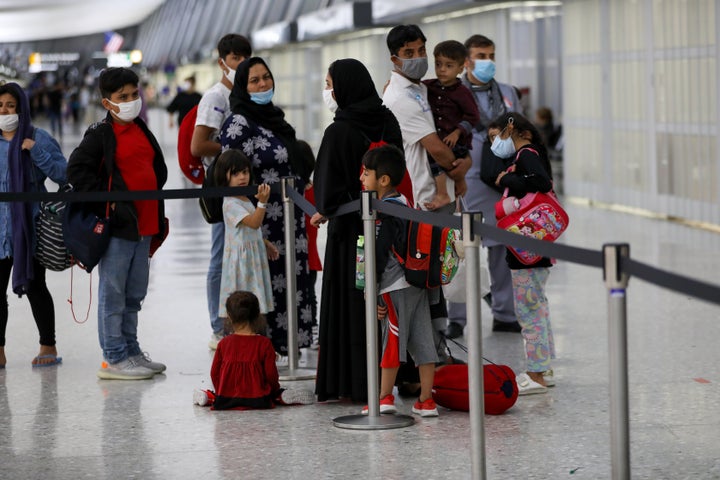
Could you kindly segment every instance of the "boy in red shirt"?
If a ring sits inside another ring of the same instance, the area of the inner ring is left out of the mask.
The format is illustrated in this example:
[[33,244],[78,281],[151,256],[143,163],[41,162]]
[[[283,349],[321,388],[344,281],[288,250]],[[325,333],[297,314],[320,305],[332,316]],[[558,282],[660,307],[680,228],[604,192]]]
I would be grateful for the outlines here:
[[[98,321],[99,339],[105,360],[97,374],[99,378],[127,380],[147,379],[165,370],[166,366],[152,360],[140,347],[137,337],[138,312],[147,293],[151,240],[164,238],[166,227],[163,202],[156,200],[139,200],[135,201],[110,202],[111,239],[107,250],[99,263],[99,282]],[[68,165],[67,178],[76,191],[108,191],[159,190],[167,181],[167,170],[159,144],[144,122],[138,118],[142,105],[138,87],[139,79],[133,71],[126,68],[108,68],[101,73],[99,81],[103,107],[108,111],[106,118],[88,128],[81,143],[71,154]],[[87,204],[99,216],[105,216],[106,203]]]

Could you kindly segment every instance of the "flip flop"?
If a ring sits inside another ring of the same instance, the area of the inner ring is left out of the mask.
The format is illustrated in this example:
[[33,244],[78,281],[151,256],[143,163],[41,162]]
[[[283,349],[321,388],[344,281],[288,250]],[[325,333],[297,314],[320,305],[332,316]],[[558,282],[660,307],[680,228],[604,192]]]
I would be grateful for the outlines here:
[[40,355],[35,357],[34,360],[35,361],[46,359],[54,359],[50,362],[46,363],[32,363],[32,368],[41,367],[47,367],[57,365],[62,362],[62,358],[52,354],[48,354],[46,355]]

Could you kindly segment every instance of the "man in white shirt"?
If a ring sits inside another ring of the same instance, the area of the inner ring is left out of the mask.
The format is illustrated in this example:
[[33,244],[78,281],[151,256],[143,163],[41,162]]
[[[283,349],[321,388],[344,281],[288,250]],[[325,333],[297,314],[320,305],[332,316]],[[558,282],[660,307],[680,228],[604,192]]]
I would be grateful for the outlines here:
[[[427,100],[427,87],[420,81],[428,69],[427,53],[425,48],[426,38],[417,25],[400,25],[395,27],[388,33],[387,42],[394,68],[390,81],[383,95],[383,102],[393,113],[400,124],[407,167],[413,186],[413,195],[416,206],[422,209],[429,210],[428,204],[435,198],[436,192],[435,180],[430,169],[428,154],[447,172],[447,189],[453,202],[456,195],[464,195],[466,188],[464,177],[471,164],[470,157],[456,159],[452,151],[437,134],[431,110]],[[447,360],[445,343],[438,333],[444,330],[447,322],[447,310],[441,289],[431,290],[430,309],[439,357],[442,362]],[[453,212],[454,202],[444,209]]]
[[454,201],[453,194],[462,195],[466,189],[464,177],[471,164],[469,157],[456,159],[452,151],[437,134],[431,110],[427,100],[427,87],[420,81],[428,69],[427,53],[425,48],[426,38],[417,25],[401,25],[393,28],[388,34],[387,41],[394,69],[391,73],[391,78],[383,96],[383,103],[394,113],[401,127],[404,148],[408,171],[413,184],[413,195],[416,205],[423,209],[427,209],[427,204],[435,197],[436,189],[427,156],[429,153],[435,161],[447,171],[448,191]]
[[[197,116],[190,147],[192,155],[202,157],[203,163],[207,167],[221,151],[221,145],[217,140],[224,121],[230,116],[231,110],[229,98],[234,83],[235,71],[240,63],[251,56],[252,52],[250,42],[246,37],[236,34],[228,34],[221,38],[217,47],[219,57],[217,63],[223,74],[222,79],[206,92],[198,105]],[[224,322],[218,315],[224,241],[224,222],[212,223],[211,244],[211,256],[207,279],[207,298],[210,321],[213,332],[209,345],[212,350],[217,349],[217,344],[224,334]]]

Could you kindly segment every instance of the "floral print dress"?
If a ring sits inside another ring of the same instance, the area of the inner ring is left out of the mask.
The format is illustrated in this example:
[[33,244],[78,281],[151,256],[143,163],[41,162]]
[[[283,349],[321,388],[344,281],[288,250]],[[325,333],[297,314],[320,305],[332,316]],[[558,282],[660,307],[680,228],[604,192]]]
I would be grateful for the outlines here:
[[[287,148],[273,132],[256,124],[240,114],[234,114],[227,119],[221,131],[220,142],[223,150],[236,149],[245,153],[252,162],[254,183],[265,183],[271,186],[280,183],[283,177],[291,176],[295,177],[295,187],[301,195],[304,189],[303,182],[293,172],[289,161]],[[280,253],[280,259],[269,262],[273,296],[274,310],[266,315],[269,336],[277,352],[287,354],[287,315],[284,230],[283,202],[280,194],[272,193],[267,203],[266,214],[262,229],[263,236],[275,245]],[[315,287],[310,283],[308,260],[308,241],[305,224],[305,215],[296,205],[295,210],[295,250],[296,262],[295,269],[297,292],[298,344],[299,348],[308,347],[311,342],[312,309],[309,300],[310,289]]]

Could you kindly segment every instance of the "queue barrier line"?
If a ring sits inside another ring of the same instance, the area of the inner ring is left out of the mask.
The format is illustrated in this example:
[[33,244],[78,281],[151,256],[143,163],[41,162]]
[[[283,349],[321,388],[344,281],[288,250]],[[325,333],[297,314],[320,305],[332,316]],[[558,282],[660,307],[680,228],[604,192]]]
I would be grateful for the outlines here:
[[[0,202],[28,201],[32,202],[49,201],[90,202],[185,199],[205,197],[235,196],[240,195],[253,196],[257,190],[256,185],[247,187],[218,187],[137,191],[49,192],[0,192]],[[603,268],[603,255],[602,251],[572,246],[557,242],[552,243],[521,236],[483,223],[475,224],[475,231],[485,238],[509,245],[533,251],[543,256],[597,268]],[[712,303],[720,305],[720,286],[668,271],[629,258],[622,260],[622,268],[633,276],[652,284]],[[460,216],[412,209],[399,205],[373,199],[370,206],[377,211],[408,220],[432,224],[438,226],[462,229]],[[316,208],[294,189],[290,188],[287,193],[291,200],[305,213],[311,216],[317,212]],[[356,212],[360,212],[360,200],[352,200],[340,206],[329,218]],[[271,185],[271,193],[282,196],[281,183]]]

